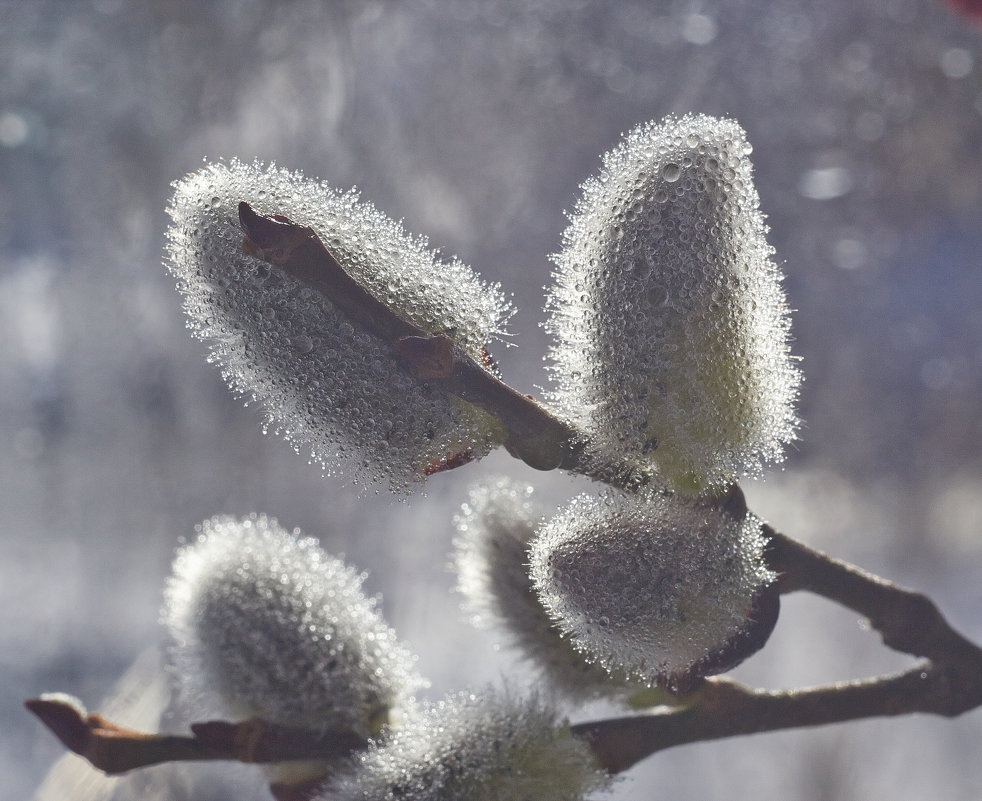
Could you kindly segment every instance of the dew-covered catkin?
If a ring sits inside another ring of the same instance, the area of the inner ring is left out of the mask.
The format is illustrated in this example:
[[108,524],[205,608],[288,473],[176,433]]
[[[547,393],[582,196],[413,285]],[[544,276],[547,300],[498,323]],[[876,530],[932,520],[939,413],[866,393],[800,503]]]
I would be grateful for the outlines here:
[[759,475],[764,465],[782,460],[784,446],[795,438],[798,421],[794,409],[801,375],[789,350],[790,324],[778,268],[774,262],[748,156],[751,148],[741,127],[733,121],[699,114],[638,126],[604,159],[601,174],[586,181],[555,261],[555,282],[547,303],[547,330],[553,335],[550,370],[556,386],[551,398],[566,416],[587,430],[596,449],[655,465],[673,489],[692,492],[719,489],[735,478]]
[[195,540],[178,552],[166,587],[163,620],[169,634],[168,656],[181,704],[191,720],[262,718],[274,723],[321,732],[336,730],[371,736],[411,701],[413,693],[424,683],[415,670],[415,658],[382,619],[375,600],[362,593],[363,575],[323,551],[315,540],[284,529],[273,518],[255,515],[243,518],[216,516],[199,525]]
[[471,487],[467,500],[454,520],[457,531],[453,560],[458,590],[464,598],[464,607],[475,625],[500,630],[508,641],[542,676],[550,688],[573,700],[584,700],[596,697],[636,693],[642,687],[622,673],[611,674],[601,666],[587,661],[560,630],[539,600],[529,573],[529,545],[537,528],[544,520],[544,510],[536,501],[532,487],[506,478],[499,478]]
[[410,716],[402,727],[382,744],[357,757],[351,768],[326,785],[315,801],[517,801],[575,801],[610,784],[610,778],[602,771],[586,743],[574,737],[552,708],[537,697],[519,697],[489,689],[479,693],[459,693]]
[[750,513],[738,520],[713,504],[682,496],[650,491],[630,495],[612,491],[600,497],[580,495],[540,529],[531,546],[531,574],[542,602],[562,629],[587,656],[612,670],[625,671],[647,682],[679,687],[695,673],[714,672],[712,660],[755,625],[756,602],[775,577],[764,562],[762,522]]
[[390,345],[351,321],[326,298],[279,269],[244,251],[237,211],[239,201],[247,201],[259,215],[284,215],[299,225],[311,227],[347,273],[400,316],[429,332],[447,334],[481,364],[483,347],[501,335],[511,310],[498,286],[485,283],[458,260],[442,260],[429,250],[425,240],[407,235],[402,227],[351,192],[344,193],[290,171],[234,161],[209,165],[177,182],[169,210],[173,222],[168,234],[167,265],[177,281],[192,332],[207,343],[231,388],[264,408],[267,427],[286,437],[298,452],[306,452],[328,472],[349,471],[357,482],[387,481],[393,490],[404,491],[424,478],[425,471],[459,454],[479,459],[500,441],[502,434],[493,418],[470,404],[448,396],[410,375]]

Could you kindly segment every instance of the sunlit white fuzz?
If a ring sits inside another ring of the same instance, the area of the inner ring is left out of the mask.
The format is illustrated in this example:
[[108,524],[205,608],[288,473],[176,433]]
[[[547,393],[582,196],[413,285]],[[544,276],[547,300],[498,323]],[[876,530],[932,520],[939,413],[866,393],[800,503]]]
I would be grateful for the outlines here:
[[538,598],[529,573],[529,544],[538,526],[544,522],[544,510],[535,501],[532,487],[504,478],[472,487],[468,499],[454,520],[457,531],[453,561],[465,607],[475,625],[500,628],[514,647],[533,665],[541,671],[549,686],[575,699],[638,691],[641,687],[623,675],[613,676],[601,666],[587,661],[559,629]]
[[396,491],[424,478],[424,469],[463,452],[478,459],[498,443],[501,434],[491,417],[466,402],[450,398],[409,374],[389,345],[347,319],[330,301],[270,264],[245,253],[236,207],[246,200],[259,215],[284,215],[300,225],[312,227],[346,272],[399,315],[427,331],[448,334],[481,364],[483,347],[501,334],[511,311],[498,286],[484,283],[460,261],[438,259],[424,240],[407,235],[399,225],[350,192],[346,194],[287,170],[234,161],[212,164],[176,183],[169,211],[173,223],[168,234],[167,265],[177,280],[192,331],[207,343],[231,388],[262,405],[269,425],[330,472],[345,467],[359,480],[387,480]]
[[587,430],[598,449],[654,463],[676,489],[700,491],[720,487],[735,477],[760,474],[763,464],[782,460],[784,446],[795,438],[797,422],[794,406],[801,374],[789,352],[789,316],[752,177],[751,148],[737,122],[698,114],[635,127],[618,147],[604,156],[601,174],[586,181],[556,261],[555,284],[549,297],[547,330],[554,336],[550,367],[556,388],[552,398],[566,415]]
[[761,591],[775,579],[763,559],[762,521],[748,513],[742,522],[713,505],[683,497],[651,492],[633,495],[611,492],[598,498],[581,494],[542,528],[531,546],[531,574],[545,606],[582,651],[608,668],[627,671],[648,682],[678,686],[696,674],[719,672],[735,663],[718,664],[717,656],[726,657],[730,646],[755,623],[755,606]]
[[326,785],[317,797],[318,801],[525,801],[574,801],[611,783],[584,741],[572,736],[567,726],[558,720],[555,712],[537,697],[517,697],[489,690],[479,694],[458,694],[410,717],[402,728],[378,747],[373,747],[348,771]]
[[219,515],[200,524],[195,541],[179,551],[165,592],[166,602],[163,618],[171,639],[168,654],[182,704],[191,720],[262,718],[274,723],[319,731],[340,730],[371,736],[410,700],[413,692],[423,684],[415,669],[413,656],[381,618],[375,599],[365,597],[362,590],[363,576],[322,550],[316,540],[285,530],[272,518],[256,515],[240,519]]

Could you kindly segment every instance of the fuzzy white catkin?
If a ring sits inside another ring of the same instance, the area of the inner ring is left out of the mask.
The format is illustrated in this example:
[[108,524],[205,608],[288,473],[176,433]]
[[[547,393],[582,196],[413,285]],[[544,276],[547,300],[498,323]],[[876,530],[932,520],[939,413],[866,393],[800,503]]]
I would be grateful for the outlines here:
[[305,451],[328,472],[349,471],[356,481],[387,482],[400,493],[424,479],[424,468],[464,451],[479,459],[499,442],[500,432],[494,419],[470,404],[445,395],[413,377],[399,365],[390,346],[348,320],[330,301],[276,268],[245,252],[237,215],[238,202],[247,201],[259,215],[281,214],[302,225],[312,227],[346,272],[402,317],[430,332],[447,333],[481,364],[482,347],[501,335],[512,310],[497,285],[486,284],[458,260],[440,261],[423,239],[408,236],[400,225],[357,197],[289,171],[235,161],[211,164],[177,182],[169,210],[173,223],[168,233],[167,266],[176,279],[194,335],[206,341],[232,389],[263,406],[267,427],[286,437],[298,452]]
[[182,706],[191,720],[261,718],[280,724],[320,731],[341,730],[371,736],[424,685],[415,668],[415,658],[383,621],[375,600],[362,594],[363,575],[323,551],[315,540],[284,529],[273,518],[255,515],[241,519],[219,515],[200,524],[196,540],[179,551],[166,587],[163,619],[170,636],[168,656]]
[[581,494],[541,529],[531,547],[531,572],[543,604],[580,650],[609,669],[626,671],[646,682],[673,685],[703,659],[711,656],[746,629],[756,596],[775,578],[763,558],[762,522],[749,512],[741,522],[713,505],[683,496],[647,491],[633,496],[611,491],[599,498]]
[[473,487],[454,522],[457,532],[454,542],[453,565],[457,575],[457,588],[464,598],[464,606],[476,626],[499,628],[527,661],[541,672],[549,687],[575,701],[636,692],[642,688],[622,674],[612,675],[599,665],[588,662],[559,629],[540,601],[529,574],[529,544],[537,528],[544,520],[544,509],[535,501],[533,487],[502,477]]
[[315,801],[519,801],[575,801],[610,784],[610,778],[599,768],[586,743],[573,737],[552,708],[536,697],[518,697],[488,690],[478,694],[460,693],[409,717],[404,726],[380,745],[357,757],[354,765],[325,786]]
[[597,449],[653,463],[676,490],[703,491],[721,487],[736,477],[759,475],[764,465],[782,460],[784,446],[795,438],[798,422],[794,408],[801,374],[789,350],[790,320],[754,184],[746,135],[736,122],[702,115],[688,115],[635,127],[618,147],[604,156],[601,174],[586,181],[556,261],[555,282],[547,302],[547,330],[553,335],[550,370],[556,386],[551,398],[564,414],[587,430]]

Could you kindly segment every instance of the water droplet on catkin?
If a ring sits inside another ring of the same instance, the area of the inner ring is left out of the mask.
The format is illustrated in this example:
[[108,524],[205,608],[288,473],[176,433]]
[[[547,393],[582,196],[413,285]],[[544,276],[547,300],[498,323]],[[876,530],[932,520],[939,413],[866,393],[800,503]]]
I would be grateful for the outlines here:
[[402,227],[350,192],[345,193],[282,169],[234,161],[209,165],[177,182],[169,210],[173,223],[168,233],[167,266],[178,282],[192,331],[210,344],[211,354],[233,391],[263,406],[268,430],[281,432],[299,452],[305,452],[329,473],[348,468],[360,484],[382,481],[401,494],[422,481],[426,465],[463,451],[478,459],[498,443],[502,433],[488,415],[467,403],[450,398],[414,379],[395,358],[390,346],[350,322],[328,299],[257,257],[245,253],[236,211],[241,200],[249,203],[259,215],[282,214],[315,230],[353,279],[425,331],[446,332],[480,364],[485,345],[501,335],[511,310],[498,287],[484,283],[460,261],[439,259],[421,239],[406,234]]
[[[675,489],[703,491],[721,487],[735,477],[759,475],[765,464],[781,461],[785,445],[796,438],[798,422],[794,407],[801,375],[789,348],[790,321],[754,184],[745,134],[734,121],[689,114],[635,127],[619,146],[604,156],[601,177],[587,180],[563,238],[563,249],[555,258],[555,282],[547,302],[547,329],[553,337],[549,369],[555,388],[549,397],[568,417],[588,431],[599,454],[653,464]],[[627,268],[643,262],[644,272]]]

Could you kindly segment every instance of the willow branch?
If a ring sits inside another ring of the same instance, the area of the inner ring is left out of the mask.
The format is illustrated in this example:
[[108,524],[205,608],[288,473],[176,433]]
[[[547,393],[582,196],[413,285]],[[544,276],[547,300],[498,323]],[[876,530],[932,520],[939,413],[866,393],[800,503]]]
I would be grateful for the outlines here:
[[[766,558],[778,573],[781,592],[812,591],[867,616],[888,647],[929,660],[903,673],[813,688],[776,691],[749,688],[725,679],[706,679],[679,707],[649,714],[573,725],[571,733],[588,741],[602,766],[612,773],[620,773],[650,755],[677,745],[791,728],[814,726],[867,718],[922,713],[953,717],[982,705],[982,650],[954,631],[929,599],[794,541],[766,527],[770,542]],[[110,774],[167,761],[217,759],[258,762],[335,758],[365,746],[365,740],[350,734],[324,736],[256,721],[234,724],[215,722],[192,725],[193,737],[145,734],[118,727],[97,715],[82,716],[77,704],[40,699],[26,703],[69,748]],[[737,487],[719,501],[730,513],[740,514],[743,499]]]
[[[929,599],[792,540],[766,526],[770,542],[766,558],[779,575],[780,592],[813,591],[867,617],[889,648],[929,659],[903,673],[812,688],[775,691],[749,688],[723,678],[707,679],[677,707],[648,714],[573,725],[572,733],[588,742],[604,768],[618,774],[654,753],[679,745],[743,735],[878,717],[922,713],[953,717],[982,705],[982,650],[953,630]],[[84,716],[76,702],[39,699],[26,703],[67,746],[110,774],[168,761],[228,759],[245,762],[271,762],[304,759],[333,759],[365,746],[363,738],[347,733],[325,736],[255,720],[237,724],[214,722],[193,725],[191,737],[139,733],[117,726],[96,715]],[[735,487],[719,501],[728,512],[739,515],[745,508],[740,490]]]
[[166,762],[229,760],[247,763],[270,763],[299,760],[333,760],[368,746],[365,738],[350,732],[334,732],[319,734],[307,730],[281,726],[257,718],[235,723],[216,721],[191,724],[192,736],[143,733],[118,725],[97,714],[86,714],[76,700],[63,696],[30,699],[25,704],[70,750],[86,759],[96,768],[111,775]]
[[[952,717],[982,705],[982,650],[951,628],[930,599],[803,545],[765,526],[767,562],[778,575],[778,592],[810,591],[867,617],[888,647],[926,660],[905,673],[806,689],[772,691],[749,688],[725,679],[706,679],[676,708],[650,714],[578,724],[571,731],[588,742],[609,772],[619,773],[653,753],[685,743],[873,717],[925,713]],[[262,217],[242,202],[238,209],[245,237],[244,248],[319,292],[358,325],[388,344],[414,377],[488,411],[508,430],[507,450],[538,469],[565,469],[627,488],[648,479],[629,461],[601,463],[589,455],[588,437],[530,397],[512,389],[443,334],[430,332],[399,316],[350,277],[310,228],[299,226],[282,216]],[[71,749],[105,772],[116,773],[168,761],[229,759],[248,763],[337,758],[366,746],[364,739],[348,732],[324,735],[254,720],[236,724],[217,722],[194,724],[191,736],[147,734],[120,727],[63,699],[27,701],[27,706]],[[715,501],[725,513],[741,518],[747,511],[742,492],[735,484]]]
[[543,470],[562,469],[604,480],[614,479],[619,484],[644,482],[644,477],[631,462],[607,463],[586,456],[585,435],[528,395],[518,392],[490,372],[448,336],[426,330],[399,315],[352,278],[311,229],[294,223],[280,215],[268,217],[257,214],[247,202],[241,202],[238,208],[240,224],[245,235],[243,250],[277,267],[327,299],[357,325],[388,344],[416,378],[476,406],[495,417],[509,433],[504,444],[510,453],[534,468]]
[[650,755],[675,746],[736,736],[885,716],[895,716],[919,712],[953,716],[982,704],[982,685],[977,676],[971,685],[953,693],[951,678],[945,669],[920,665],[902,674],[806,689],[771,691],[753,689],[725,679],[707,679],[692,706],[663,712],[580,724],[572,727],[573,733],[589,742],[602,765],[611,773],[620,773]]
[[934,603],[925,595],[901,587],[859,568],[810,548],[766,526],[763,533],[771,539],[767,556],[771,567],[779,573],[781,592],[805,590],[832,600],[864,616],[881,635],[885,644],[895,650],[941,662],[962,662],[982,665],[982,650],[951,628]]
[[[954,688],[950,671],[936,666],[919,666],[897,675],[799,690],[770,691],[749,688],[725,679],[708,679],[687,705],[657,713],[582,723],[571,727],[572,734],[587,741],[601,765],[612,774],[623,772],[647,757],[674,746],[764,732],[920,712],[952,717],[982,704],[982,679],[977,672],[969,688],[962,682]],[[350,736],[340,739],[320,737],[313,732],[290,729],[285,737],[280,727],[258,720],[237,724],[214,722],[193,725],[194,737],[147,734],[124,729],[92,714],[85,725],[92,728],[93,746],[75,750],[104,772],[117,773],[162,762],[210,759],[222,759],[253,763],[313,759],[332,759],[364,746]]]
[[[866,718],[921,713],[952,717],[982,706],[982,650],[951,628],[930,598],[901,587],[854,566],[803,545],[765,526],[765,534],[770,540],[766,555],[771,568],[778,572],[781,593],[805,590],[821,595],[865,616],[889,648],[930,660],[900,674],[806,689],[771,691],[748,688],[726,679],[706,679],[687,706],[654,714],[580,724],[572,730],[589,741],[602,764],[612,773],[621,772],[649,755],[681,744],[789,728],[814,726]],[[736,489],[726,498],[729,507],[738,507],[743,495]]]

